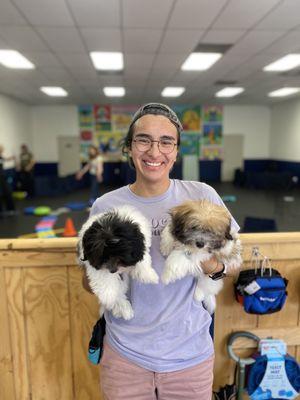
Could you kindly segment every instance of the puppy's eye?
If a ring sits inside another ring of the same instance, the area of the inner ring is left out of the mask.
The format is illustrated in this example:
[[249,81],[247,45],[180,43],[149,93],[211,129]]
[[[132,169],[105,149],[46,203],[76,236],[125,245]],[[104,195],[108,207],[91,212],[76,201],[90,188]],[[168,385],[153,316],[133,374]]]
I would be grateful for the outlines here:
[[191,229],[194,231],[197,230],[197,226],[193,226]]
[[203,248],[205,244],[204,243],[203,241],[196,241],[196,246],[199,248]]

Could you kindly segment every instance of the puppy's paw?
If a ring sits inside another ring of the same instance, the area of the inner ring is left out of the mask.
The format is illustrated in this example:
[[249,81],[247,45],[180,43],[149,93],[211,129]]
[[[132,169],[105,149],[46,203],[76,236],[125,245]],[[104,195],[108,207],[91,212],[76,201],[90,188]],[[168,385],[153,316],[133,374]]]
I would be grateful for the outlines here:
[[165,268],[163,272],[161,277],[161,281],[166,285],[175,281],[178,279],[176,275],[172,269],[170,268]]
[[213,314],[216,308],[216,299],[214,295],[208,295],[204,298],[203,303],[205,308],[209,313],[211,315]]
[[141,268],[134,268],[131,272],[131,274],[132,278],[146,284],[157,284],[159,281],[159,277],[156,272],[152,267],[145,267]]
[[204,293],[202,289],[198,287],[196,287],[194,294],[194,299],[197,301],[202,302],[204,299]]
[[119,302],[113,307],[112,312],[113,316],[117,318],[124,318],[125,320],[129,320],[133,318],[134,314],[134,312],[130,303],[128,300],[124,300]]

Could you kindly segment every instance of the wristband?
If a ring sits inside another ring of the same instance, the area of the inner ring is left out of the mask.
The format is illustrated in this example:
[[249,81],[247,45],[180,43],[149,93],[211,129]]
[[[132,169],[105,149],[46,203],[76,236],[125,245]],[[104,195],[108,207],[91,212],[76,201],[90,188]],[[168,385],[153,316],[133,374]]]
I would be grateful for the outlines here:
[[222,262],[223,267],[224,268],[220,271],[209,275],[209,277],[213,280],[218,280],[224,278],[226,275],[226,271],[227,269],[225,264],[223,263]]

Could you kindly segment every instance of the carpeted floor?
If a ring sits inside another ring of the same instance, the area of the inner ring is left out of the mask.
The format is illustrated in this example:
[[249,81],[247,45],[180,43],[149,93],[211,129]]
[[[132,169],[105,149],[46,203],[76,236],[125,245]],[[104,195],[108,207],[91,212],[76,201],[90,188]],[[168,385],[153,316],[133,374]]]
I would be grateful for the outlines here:
[[[235,187],[229,183],[212,184],[221,196],[236,195],[236,202],[226,202],[227,206],[239,224],[243,229],[244,220],[246,216],[275,219],[279,231],[300,231],[300,189],[295,189],[289,192],[267,191],[239,188]],[[51,198],[39,197],[31,200],[27,199],[20,201],[16,201],[16,206],[18,211],[18,215],[9,217],[2,217],[0,220],[0,238],[10,238],[34,232],[35,225],[42,219],[40,217],[24,215],[23,208],[31,206],[40,206],[45,205],[50,207],[54,210],[70,202],[87,202],[89,197],[89,190],[84,190],[60,197]],[[79,229],[88,216],[88,211],[75,211],[60,215],[57,220],[54,228],[63,228],[67,217],[71,217],[77,230]],[[285,201],[284,196],[294,196],[294,201]],[[114,187],[104,187],[105,192],[115,189]]]

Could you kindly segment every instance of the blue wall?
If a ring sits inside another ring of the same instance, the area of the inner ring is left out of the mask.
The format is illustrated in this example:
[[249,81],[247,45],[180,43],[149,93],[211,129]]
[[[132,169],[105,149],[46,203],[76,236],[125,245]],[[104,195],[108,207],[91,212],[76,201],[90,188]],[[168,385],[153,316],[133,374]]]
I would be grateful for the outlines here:
[[[266,159],[254,160],[256,159],[248,159],[244,161],[244,173],[246,181],[246,186],[256,188],[285,187],[286,182],[293,176],[298,177],[298,186],[300,183],[300,162],[294,162]],[[36,195],[42,195],[49,196],[67,193],[89,186],[89,177],[87,173],[81,181],[77,181],[74,174],[64,178],[58,178],[58,167],[57,163],[37,163],[35,166],[35,177]],[[123,162],[104,163],[104,183],[106,184],[122,186],[131,183],[135,180],[135,171],[129,167],[127,163]],[[221,182],[221,160],[199,160],[199,176],[201,181],[208,182]],[[182,179],[182,161],[178,160],[175,164],[170,176],[176,179]],[[16,175],[14,169],[5,170],[5,172],[12,186],[15,186]]]

